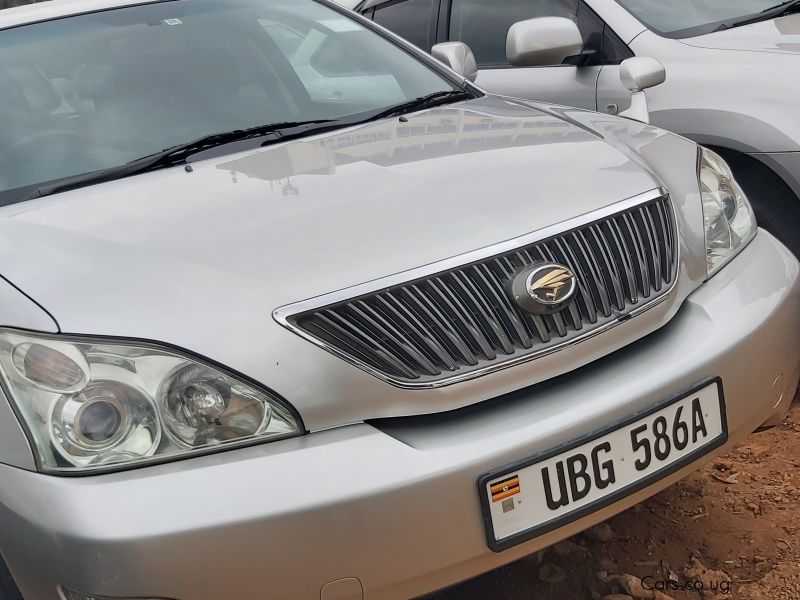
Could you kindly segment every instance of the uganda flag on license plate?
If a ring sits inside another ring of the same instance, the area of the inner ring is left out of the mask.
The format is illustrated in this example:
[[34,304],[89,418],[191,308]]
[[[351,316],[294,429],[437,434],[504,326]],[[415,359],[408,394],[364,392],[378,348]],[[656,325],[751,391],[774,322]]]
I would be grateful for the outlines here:
[[490,489],[492,502],[497,502],[517,494],[520,493],[520,483],[518,475],[515,475],[499,482],[492,484]]

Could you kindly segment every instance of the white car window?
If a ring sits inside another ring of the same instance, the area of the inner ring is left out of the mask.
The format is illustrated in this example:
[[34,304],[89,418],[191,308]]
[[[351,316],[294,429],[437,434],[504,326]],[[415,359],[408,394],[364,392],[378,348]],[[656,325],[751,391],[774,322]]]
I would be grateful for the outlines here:
[[271,35],[292,65],[312,99],[321,102],[350,102],[356,99],[360,101],[368,100],[373,103],[396,104],[404,100],[403,92],[397,79],[388,69],[373,57],[362,52],[359,38],[372,34],[356,23],[341,19],[332,19],[310,27],[302,33],[277,23],[261,20],[260,22]]
[[430,35],[431,30],[430,25],[431,21],[438,13],[438,5],[430,0],[404,0],[400,2],[390,1],[375,7],[372,17],[377,23],[396,33],[408,41],[429,52],[434,42]]
[[508,32],[512,25],[520,21],[539,17],[550,16],[566,17],[577,22],[578,0],[514,0],[498,3],[493,3],[482,0],[453,0],[451,10],[450,39],[465,42],[473,50],[480,65],[509,65],[506,56],[506,40]]

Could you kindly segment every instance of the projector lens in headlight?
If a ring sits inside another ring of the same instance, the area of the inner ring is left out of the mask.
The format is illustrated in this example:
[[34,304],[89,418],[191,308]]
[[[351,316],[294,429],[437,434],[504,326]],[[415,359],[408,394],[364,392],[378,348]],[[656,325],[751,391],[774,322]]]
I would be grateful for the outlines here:
[[99,381],[91,383],[79,393],[61,396],[54,404],[51,416],[51,442],[58,453],[70,463],[83,466],[93,465],[107,461],[110,454],[143,458],[154,455],[160,439],[160,429],[154,405],[144,393],[130,386],[110,381]]

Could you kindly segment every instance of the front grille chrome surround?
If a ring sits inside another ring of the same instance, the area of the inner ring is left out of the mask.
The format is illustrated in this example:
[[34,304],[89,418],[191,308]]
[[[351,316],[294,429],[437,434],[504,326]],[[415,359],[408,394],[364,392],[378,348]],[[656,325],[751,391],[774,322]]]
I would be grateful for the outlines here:
[[[416,269],[276,309],[272,316],[281,324],[310,341],[392,385],[412,389],[434,388],[468,380],[548,354],[596,335],[666,300],[677,280],[679,249],[676,219],[667,191],[656,189],[579,217],[508,241]],[[522,310],[510,295],[508,283],[520,269],[541,262],[557,262],[570,268],[580,280],[577,295],[563,310],[551,315],[535,315]]]

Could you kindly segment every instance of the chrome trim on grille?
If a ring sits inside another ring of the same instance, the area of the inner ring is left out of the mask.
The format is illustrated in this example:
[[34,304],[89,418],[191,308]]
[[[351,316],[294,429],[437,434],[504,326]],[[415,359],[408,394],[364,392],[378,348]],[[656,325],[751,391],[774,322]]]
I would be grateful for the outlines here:
[[[645,224],[670,240],[673,247],[672,256],[661,257],[662,248],[652,245],[653,238],[648,238],[649,250],[660,263],[663,257],[671,272],[669,286],[665,289],[656,288],[656,297],[623,313],[606,323],[544,348],[516,356],[512,356],[466,372],[440,373],[441,377],[415,382],[410,371],[406,379],[386,373],[334,345],[316,337],[299,326],[292,318],[308,315],[320,309],[352,301],[438,275],[530,246],[613,217],[660,199],[668,199],[668,191],[658,188],[603,208],[531,233],[454,257],[400,273],[278,308],[272,313],[276,321],[307,340],[380,379],[398,387],[409,389],[427,389],[440,387],[472,379],[556,352],[602,333],[624,321],[649,309],[665,300],[676,284],[679,259],[679,240],[674,209],[670,210],[672,222],[658,232],[654,223]],[[605,269],[596,262],[602,257],[586,256],[585,260],[595,280],[603,279],[602,271],[607,271],[614,282],[614,298],[608,298],[600,285],[602,306],[593,307],[594,313],[618,314],[613,305],[628,302],[634,304],[638,303],[637,282],[632,278],[631,261],[637,261],[644,286],[649,286],[647,266],[641,252],[627,252],[623,231],[613,222],[615,229],[612,233],[615,249],[606,246]],[[361,317],[372,324],[372,328],[402,341],[404,334],[376,314],[361,313]],[[537,343],[516,326],[511,310],[504,314],[514,326],[524,349]],[[505,351],[513,350],[513,342],[501,329],[494,332],[496,340]],[[421,352],[414,357],[419,366],[433,375],[437,370]],[[606,260],[609,255],[613,257],[614,249],[625,264],[624,274]],[[478,360],[468,347],[459,352],[471,366],[477,365]],[[443,363],[452,362],[452,357],[431,346],[427,347]],[[498,358],[491,348],[485,347],[480,338],[474,339],[491,361]],[[454,304],[453,309],[471,320],[469,312]],[[559,331],[565,327],[563,318],[559,316],[555,323]],[[370,311],[369,307],[361,303],[353,309]],[[443,299],[458,304],[458,296]],[[584,301],[594,305],[594,300],[584,295]],[[630,227],[629,235],[638,234],[635,227]],[[482,300],[475,304],[480,311],[486,308],[481,306]],[[417,324],[403,318],[413,329]],[[399,364],[395,367],[402,372],[405,366]],[[382,358],[391,360],[391,351]],[[375,345],[380,346],[380,340],[372,340]],[[561,251],[559,240],[553,240]],[[640,246],[644,249],[644,242],[639,238]],[[387,307],[397,314],[396,307]],[[576,311],[573,307],[563,312]]]

